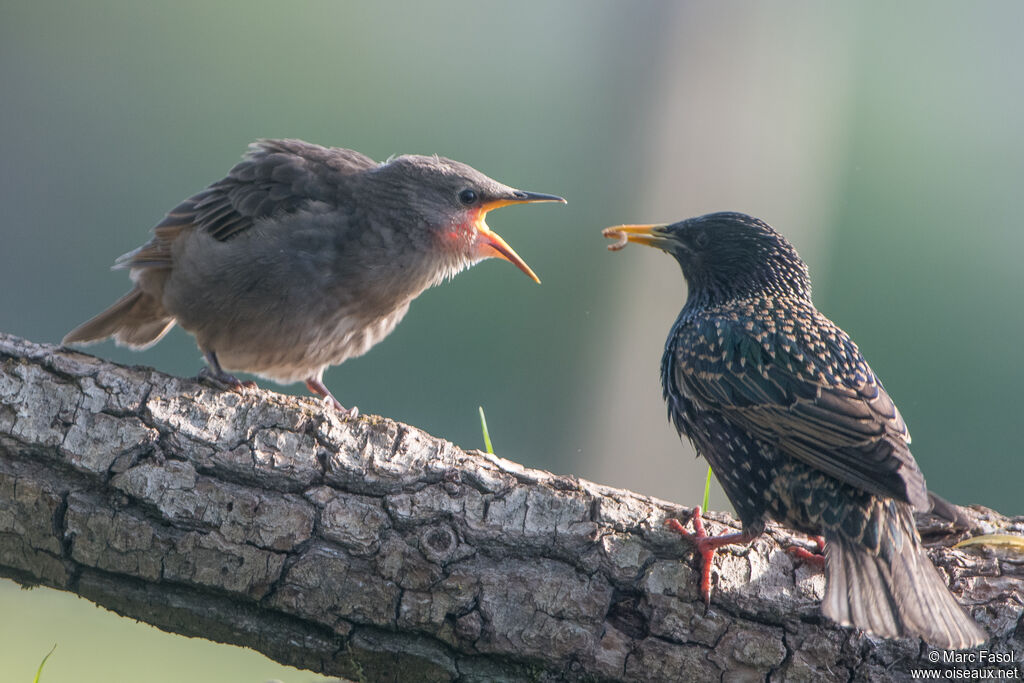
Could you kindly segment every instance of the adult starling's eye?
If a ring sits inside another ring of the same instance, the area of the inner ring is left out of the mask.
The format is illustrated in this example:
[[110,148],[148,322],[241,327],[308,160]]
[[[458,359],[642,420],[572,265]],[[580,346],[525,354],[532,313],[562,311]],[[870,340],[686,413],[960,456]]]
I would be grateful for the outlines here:
[[471,189],[464,189],[458,194],[459,201],[466,206],[470,206],[476,203],[478,199],[477,193]]

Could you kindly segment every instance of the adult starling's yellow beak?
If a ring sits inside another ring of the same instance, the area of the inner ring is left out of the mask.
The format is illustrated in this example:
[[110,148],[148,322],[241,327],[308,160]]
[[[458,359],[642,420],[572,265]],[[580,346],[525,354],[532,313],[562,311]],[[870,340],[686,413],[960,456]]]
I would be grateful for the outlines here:
[[478,254],[482,257],[494,257],[501,258],[513,264],[539,285],[540,281],[534,272],[506,241],[496,233],[490,230],[485,221],[485,216],[488,212],[501,207],[516,204],[547,202],[555,202],[566,203],[565,199],[554,195],[526,192],[516,190],[507,196],[487,201],[480,206],[475,221],[475,227],[477,232]]

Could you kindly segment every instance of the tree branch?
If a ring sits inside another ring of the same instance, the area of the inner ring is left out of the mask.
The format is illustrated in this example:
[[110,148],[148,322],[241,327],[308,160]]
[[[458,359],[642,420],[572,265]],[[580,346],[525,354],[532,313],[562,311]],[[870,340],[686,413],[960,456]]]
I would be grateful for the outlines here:
[[[256,390],[235,394],[147,369],[119,366],[83,354],[0,334],[0,576],[74,592],[117,612],[177,633],[251,647],[280,662],[328,674],[373,681],[624,680],[706,680],[722,677],[822,680],[908,676],[911,668],[932,665],[921,642],[879,640],[833,625],[818,616],[824,578],[780,550],[779,542],[801,542],[776,526],[749,547],[733,549],[716,562],[715,602],[705,615],[689,545],[662,527],[666,516],[687,516],[688,511],[663,501],[537,470],[453,445],[407,425],[372,416],[345,423],[312,401]],[[989,651],[1024,654],[1024,558],[1007,550],[951,551],[949,528],[930,518],[922,528],[935,561],[950,578],[954,591],[993,637]],[[1024,523],[977,507],[966,512],[980,530],[1022,533]],[[711,514],[713,533],[738,526],[729,516]]]

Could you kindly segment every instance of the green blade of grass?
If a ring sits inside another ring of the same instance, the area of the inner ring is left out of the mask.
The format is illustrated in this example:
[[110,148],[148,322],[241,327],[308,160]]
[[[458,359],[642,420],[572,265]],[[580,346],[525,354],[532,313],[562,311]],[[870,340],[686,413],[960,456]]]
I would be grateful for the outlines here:
[[710,467],[708,469],[705,487],[704,491],[703,504],[702,510],[706,511],[708,510],[711,480],[712,480],[712,471]]
[[490,439],[484,411],[481,405],[479,408],[479,412],[483,437],[484,442],[487,453],[494,454],[493,447]]
[[52,655],[58,645],[56,643],[42,660],[38,668],[32,683],[39,683],[41,677],[41,673],[48,659]]

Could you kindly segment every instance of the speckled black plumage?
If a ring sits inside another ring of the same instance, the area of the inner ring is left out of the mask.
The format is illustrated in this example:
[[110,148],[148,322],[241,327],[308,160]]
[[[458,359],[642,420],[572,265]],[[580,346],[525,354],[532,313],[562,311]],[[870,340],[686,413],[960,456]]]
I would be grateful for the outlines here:
[[716,213],[653,229],[640,242],[666,250],[679,261],[689,286],[688,299],[669,335],[660,371],[671,421],[708,461],[742,521],[746,535],[758,535],[769,518],[804,533],[825,536],[827,583],[823,611],[830,619],[888,637],[919,636],[937,647],[962,648],[981,643],[987,637],[955,601],[922,548],[911,512],[929,507],[925,481],[909,449],[909,432],[897,409],[849,336],[813,307],[808,270],[794,248],[765,222],[740,213]]

